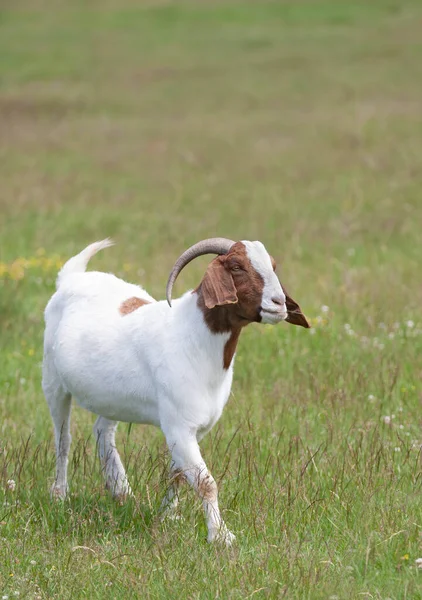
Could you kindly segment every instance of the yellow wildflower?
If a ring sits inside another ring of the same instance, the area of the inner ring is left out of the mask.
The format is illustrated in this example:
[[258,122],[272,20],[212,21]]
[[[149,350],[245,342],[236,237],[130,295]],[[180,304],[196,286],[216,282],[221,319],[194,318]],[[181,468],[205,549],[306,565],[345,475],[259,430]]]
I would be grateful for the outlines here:
[[24,276],[24,268],[20,262],[18,261],[20,260],[15,260],[11,265],[9,269],[9,274],[12,280],[21,280]]

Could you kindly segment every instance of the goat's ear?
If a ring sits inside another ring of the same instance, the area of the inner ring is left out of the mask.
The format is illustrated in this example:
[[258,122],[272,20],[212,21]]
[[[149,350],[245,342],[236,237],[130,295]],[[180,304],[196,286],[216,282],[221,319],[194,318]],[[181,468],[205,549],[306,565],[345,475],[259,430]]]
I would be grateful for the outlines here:
[[202,291],[205,304],[208,309],[212,309],[216,306],[220,306],[230,304],[236,304],[238,300],[236,289],[231,274],[226,270],[218,256],[209,265],[202,281]]
[[288,314],[287,318],[285,320],[290,323],[296,325],[301,326],[305,328],[310,328],[311,326],[302,311],[299,305],[291,298],[283,287],[286,297],[286,306]]

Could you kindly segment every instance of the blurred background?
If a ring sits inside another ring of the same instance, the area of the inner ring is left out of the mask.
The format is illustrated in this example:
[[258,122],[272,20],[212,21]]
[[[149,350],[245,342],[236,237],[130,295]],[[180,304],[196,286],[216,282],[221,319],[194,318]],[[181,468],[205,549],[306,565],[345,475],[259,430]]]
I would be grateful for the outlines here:
[[[333,279],[356,296],[360,283],[378,281],[374,293],[381,294],[386,307],[391,304],[391,276],[399,286],[421,256],[416,243],[421,214],[421,56],[418,2],[387,0],[349,3],[317,0],[244,2],[190,1],[115,2],[111,0],[68,3],[19,2],[2,12],[0,43],[1,65],[1,261],[8,263],[18,257],[28,258],[40,249],[66,257],[94,239],[112,235],[120,246],[100,259],[116,270],[124,259],[145,270],[142,279],[157,295],[163,294],[165,277],[174,257],[189,243],[216,234],[237,239],[260,239],[279,260],[291,286],[298,287],[307,304],[331,301]],[[416,307],[421,301],[419,285],[416,297],[405,299]]]

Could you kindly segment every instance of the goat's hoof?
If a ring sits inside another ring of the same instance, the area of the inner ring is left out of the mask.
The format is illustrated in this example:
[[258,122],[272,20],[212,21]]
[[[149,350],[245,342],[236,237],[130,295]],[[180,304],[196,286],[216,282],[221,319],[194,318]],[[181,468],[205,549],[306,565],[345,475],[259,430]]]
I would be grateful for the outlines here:
[[236,538],[234,534],[228,530],[224,523],[219,529],[213,529],[209,530],[207,541],[210,543],[217,543],[225,545],[229,547],[233,544]]
[[170,521],[180,521],[180,522],[184,520],[182,515],[178,514],[175,510],[170,508],[171,509],[165,509],[160,516],[160,520],[161,522]]
[[114,492],[113,495],[113,499],[120,505],[124,505],[129,498],[134,498],[134,495],[130,489],[128,490],[123,490],[119,492]]
[[121,505],[125,503],[128,498],[134,498],[134,495],[128,483],[119,485],[115,482],[111,482],[107,481],[105,485],[106,490],[111,493],[111,495],[114,501]]
[[67,493],[67,488],[65,487],[58,486],[54,484],[51,488],[50,492],[50,496],[52,500],[58,501],[62,501],[66,499]]

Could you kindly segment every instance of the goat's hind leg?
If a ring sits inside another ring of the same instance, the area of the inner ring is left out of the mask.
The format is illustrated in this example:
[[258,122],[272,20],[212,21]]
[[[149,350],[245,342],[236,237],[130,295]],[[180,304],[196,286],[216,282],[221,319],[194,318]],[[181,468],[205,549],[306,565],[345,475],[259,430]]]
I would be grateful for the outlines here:
[[161,520],[168,518],[173,520],[177,520],[181,518],[177,512],[177,508],[179,503],[179,489],[182,482],[186,479],[182,471],[171,467],[169,477],[169,483],[167,491],[160,508]]
[[106,483],[106,488],[111,491],[113,497],[120,501],[124,501],[128,495],[133,495],[127,479],[125,471],[115,444],[115,434],[118,422],[109,420],[100,416],[96,421],[93,428],[98,450],[100,460],[104,474]]
[[50,411],[54,426],[55,432],[56,462],[56,475],[55,480],[51,488],[51,497],[58,499],[65,499],[68,490],[67,477],[68,460],[71,441],[70,426],[71,396],[54,377],[50,378],[44,373],[43,382],[43,389]]

